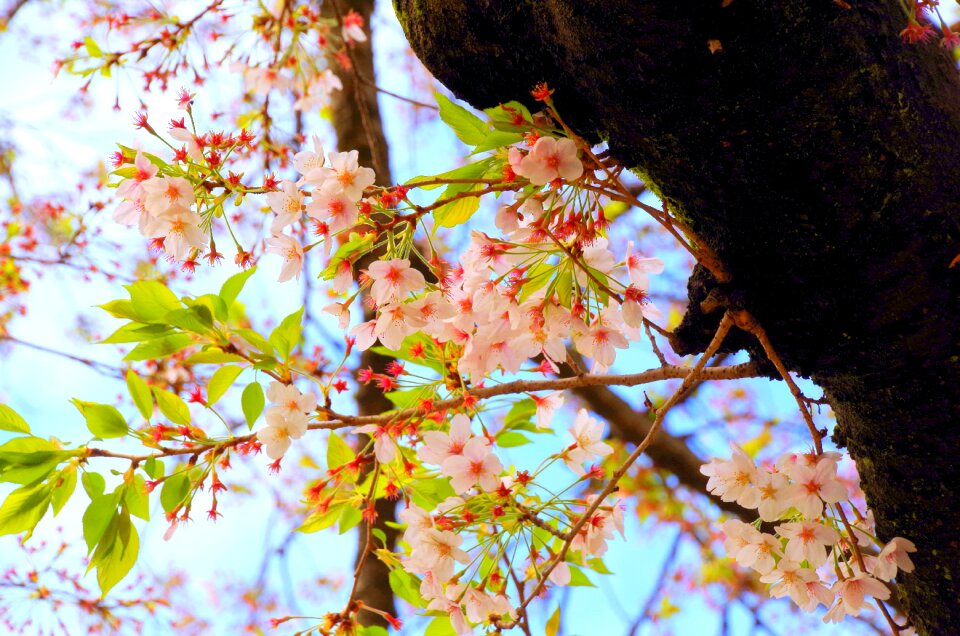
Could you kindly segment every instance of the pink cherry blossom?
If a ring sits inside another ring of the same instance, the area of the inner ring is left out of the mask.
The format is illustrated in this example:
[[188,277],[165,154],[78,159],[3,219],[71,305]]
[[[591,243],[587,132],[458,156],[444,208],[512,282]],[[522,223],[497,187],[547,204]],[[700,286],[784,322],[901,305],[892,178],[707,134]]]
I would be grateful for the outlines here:
[[808,561],[812,567],[816,568],[824,564],[827,558],[826,547],[837,543],[840,539],[839,533],[834,529],[826,525],[812,521],[786,523],[776,527],[777,533],[788,540],[784,552],[787,558],[797,562]]
[[295,277],[299,279],[300,274],[303,267],[304,257],[303,248],[299,242],[291,237],[283,234],[277,234],[266,239],[266,252],[280,255],[285,259],[279,275],[278,282],[284,282]]
[[281,181],[280,190],[268,193],[266,197],[269,206],[276,215],[271,226],[271,231],[276,234],[288,225],[300,220],[302,209],[303,195],[292,181]]
[[441,465],[447,458],[462,454],[465,445],[473,436],[471,431],[469,418],[463,414],[457,414],[451,420],[449,433],[437,431],[428,431],[423,434],[424,445],[418,450],[418,457],[424,462],[437,465]]
[[577,155],[576,143],[570,139],[558,139],[550,137],[540,137],[529,154],[523,157],[514,169],[517,174],[525,177],[534,185],[542,186],[558,178],[573,182],[583,174],[583,166]]
[[287,417],[278,412],[269,412],[265,415],[268,425],[257,432],[257,440],[264,445],[267,456],[275,460],[281,458],[291,445],[291,440],[300,438],[306,433],[308,426],[307,419],[302,416]]
[[829,460],[822,460],[817,463],[815,468],[797,464],[788,469],[788,475],[795,483],[788,488],[785,500],[788,504],[794,506],[808,519],[813,519],[822,515],[824,502],[830,504],[839,502],[847,498],[847,488],[836,479],[836,464]]
[[898,569],[909,574],[915,569],[908,553],[916,552],[916,547],[914,543],[902,537],[893,537],[883,548],[876,558],[872,573],[876,577],[883,580],[892,580],[896,575]]
[[395,441],[384,426],[382,427],[372,424],[361,426],[356,428],[354,432],[367,434],[374,438],[374,451],[377,461],[383,464],[388,464],[394,460],[397,454],[397,446]]
[[193,185],[186,179],[179,177],[152,177],[143,181],[141,185],[144,195],[144,206],[151,215],[157,216],[171,210],[188,209],[195,203]]
[[410,293],[418,291],[424,287],[426,282],[422,273],[410,267],[410,261],[406,259],[379,260],[371,264],[367,271],[368,277],[373,281],[370,292],[371,296],[378,305],[383,305],[392,301],[401,301]]
[[455,492],[464,493],[478,483],[482,490],[488,492],[496,490],[500,484],[499,474],[504,470],[500,461],[487,444],[487,440],[483,438],[474,438],[467,441],[463,448],[462,454],[449,457],[441,463],[441,472],[451,478],[451,485]]
[[607,456],[613,452],[613,448],[601,441],[604,427],[603,423],[589,416],[585,409],[580,409],[570,429],[570,433],[575,441],[573,445],[564,451],[563,458],[568,467],[578,475],[585,475],[586,471],[583,467],[583,462],[592,461],[597,457]]
[[648,274],[659,274],[663,272],[664,268],[664,264],[662,260],[658,258],[642,258],[638,255],[633,253],[633,243],[631,240],[628,244],[625,262],[631,284],[640,289],[646,291],[649,287],[649,283]]

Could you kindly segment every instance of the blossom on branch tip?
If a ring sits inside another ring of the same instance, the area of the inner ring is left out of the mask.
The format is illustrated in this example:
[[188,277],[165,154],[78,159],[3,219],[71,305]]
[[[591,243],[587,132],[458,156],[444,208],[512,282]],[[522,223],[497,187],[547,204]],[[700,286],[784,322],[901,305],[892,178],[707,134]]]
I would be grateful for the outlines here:
[[514,168],[515,173],[526,178],[534,185],[542,186],[558,178],[573,182],[583,175],[583,165],[578,157],[576,144],[573,140],[565,138],[541,137],[535,144],[532,150],[520,160]]

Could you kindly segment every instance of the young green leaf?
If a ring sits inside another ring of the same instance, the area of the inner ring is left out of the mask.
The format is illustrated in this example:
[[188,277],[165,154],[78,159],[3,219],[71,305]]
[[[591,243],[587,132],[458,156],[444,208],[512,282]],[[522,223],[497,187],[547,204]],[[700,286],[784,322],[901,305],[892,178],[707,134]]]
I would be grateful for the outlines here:
[[335,432],[330,431],[327,447],[327,466],[328,470],[332,470],[354,460],[355,454],[348,444]]
[[243,289],[247,281],[253,274],[256,270],[256,267],[251,267],[232,276],[224,282],[218,294],[228,308],[232,305]]
[[127,575],[136,561],[139,551],[139,539],[136,529],[130,520],[129,512],[118,517],[118,528],[115,539],[109,547],[100,554],[95,555],[95,560],[97,571],[97,579],[101,592],[104,596],[121,580]]
[[67,502],[72,495],[76,487],[77,481],[77,467],[73,464],[68,464],[58,475],[56,479],[52,480],[53,487],[51,495],[51,501],[53,509],[55,517]]
[[130,394],[138,410],[145,419],[149,421],[153,414],[153,399],[149,387],[146,383],[136,372],[131,369],[126,373],[126,383]]
[[245,368],[240,366],[229,365],[220,368],[212,375],[208,383],[207,392],[207,404],[211,406],[218,401],[235,381]]
[[171,512],[180,504],[181,504],[190,492],[190,479],[186,472],[173,474],[164,481],[160,496],[161,504],[165,512]]
[[470,146],[474,146],[482,142],[489,128],[482,120],[440,93],[435,93],[435,97],[439,107],[439,116],[454,132],[461,141]]
[[98,473],[97,473],[87,471],[82,474],[81,481],[84,489],[91,500],[93,500],[103,495],[105,491],[105,486],[106,486],[104,477]]
[[261,385],[257,382],[251,382],[244,390],[241,396],[241,406],[248,425],[248,429],[252,429],[255,422],[264,409],[265,401],[264,393]]
[[11,492],[0,506],[0,536],[5,535],[26,532],[28,537],[32,534],[33,530],[45,514],[51,499],[51,486],[43,481],[29,486],[24,486]]
[[13,409],[0,403],[0,430],[24,433],[30,433],[30,429],[28,423]]
[[174,333],[174,334],[140,343],[123,358],[126,361],[137,361],[158,359],[163,358],[178,352],[193,344],[192,337],[184,333]]
[[182,308],[179,300],[167,286],[156,281],[146,281],[138,281],[130,285],[125,286],[129,293],[134,310],[143,322],[154,322],[165,316],[169,312]]
[[125,436],[128,430],[126,421],[117,409],[110,405],[82,401],[75,398],[72,403],[82,414],[91,433],[98,438],[105,439]]
[[299,342],[301,331],[301,325],[304,308],[302,306],[299,310],[285,317],[277,327],[272,332],[269,338],[269,342],[276,350],[280,358],[283,360],[289,359],[290,355]]
[[156,387],[152,387],[152,391],[156,399],[159,408],[161,412],[167,419],[176,424],[183,425],[189,425],[191,421],[190,411],[186,403],[177,395],[167,390]]

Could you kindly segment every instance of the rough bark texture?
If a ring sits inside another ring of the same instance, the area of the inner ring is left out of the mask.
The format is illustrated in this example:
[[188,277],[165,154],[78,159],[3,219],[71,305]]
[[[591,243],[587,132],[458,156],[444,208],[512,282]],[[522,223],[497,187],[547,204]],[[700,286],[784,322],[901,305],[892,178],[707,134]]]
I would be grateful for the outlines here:
[[[375,88],[368,84],[358,82],[354,73],[344,69],[336,69],[344,88],[333,93],[332,102],[333,123],[340,151],[357,150],[360,165],[375,169],[378,184],[387,185],[392,183],[389,162],[389,148],[384,134]],[[358,576],[357,600],[396,616],[395,600],[389,584],[389,568],[372,553],[367,558]],[[376,415],[394,407],[374,385],[360,385],[355,396],[360,415]],[[368,26],[375,0],[328,0],[323,2],[322,13],[328,17],[336,17],[337,9],[343,14],[352,9],[363,16]],[[376,526],[386,534],[390,550],[394,548],[398,533],[386,523],[396,523],[396,502],[382,499],[375,504],[378,517]],[[371,80],[375,77],[372,42],[352,48],[351,58],[360,76]],[[391,360],[368,349],[361,354],[360,366],[382,373]],[[364,625],[388,626],[382,616],[369,612],[360,612],[359,619]],[[365,521],[358,526],[358,559],[366,546],[367,525]],[[355,269],[365,268],[367,264],[357,263]]]
[[[576,130],[591,140],[608,140],[612,153],[636,171],[717,252],[734,277],[721,291],[758,318],[788,366],[823,386],[839,418],[834,438],[854,456],[882,539],[905,535],[917,543],[916,573],[902,577],[905,606],[921,634],[955,634],[960,625],[960,497],[960,267],[948,267],[960,249],[960,78],[948,54],[934,42],[908,46],[897,35],[907,22],[897,0],[856,0],[849,9],[831,0],[735,0],[723,9],[720,1],[583,0],[395,0],[410,43],[429,69],[459,96],[481,108],[514,98],[530,102],[528,91],[538,81],[550,82],[559,111]],[[720,315],[703,315],[694,301],[676,341],[687,352],[700,350]],[[698,300],[717,285],[700,270],[690,282],[691,300]]]

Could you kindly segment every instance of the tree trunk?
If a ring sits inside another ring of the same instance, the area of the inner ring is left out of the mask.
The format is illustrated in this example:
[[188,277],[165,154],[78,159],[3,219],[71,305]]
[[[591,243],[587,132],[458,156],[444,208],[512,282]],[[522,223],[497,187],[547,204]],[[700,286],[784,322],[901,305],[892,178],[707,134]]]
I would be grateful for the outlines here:
[[550,83],[559,112],[574,129],[592,141],[607,140],[613,154],[630,167],[719,255],[733,279],[720,286],[700,267],[690,282],[691,305],[675,343],[683,354],[702,350],[720,315],[701,313],[698,302],[717,287],[730,306],[746,308],[757,317],[788,366],[822,385],[839,417],[834,439],[854,456],[882,539],[903,535],[917,543],[916,572],[901,577],[905,605],[920,634],[952,634],[960,627],[960,498],[960,267],[949,267],[960,248],[960,79],[949,54],[935,42],[906,45],[898,35],[908,22],[897,0],[777,0],[689,1],[616,0],[396,0],[411,45],[431,71],[455,93],[480,108],[516,98],[530,103],[529,89],[540,80]]
[[[336,72],[343,84],[343,90],[333,92],[332,103],[333,123],[340,151],[357,150],[360,165],[374,168],[379,186],[392,184],[389,162],[389,149],[384,133],[375,88],[370,84],[358,82],[357,75],[372,82],[375,77],[372,38],[367,43],[354,46],[350,55],[355,71],[337,68]],[[369,554],[358,576],[357,599],[365,604],[396,616],[397,612],[393,594],[389,584],[389,568],[374,555]],[[393,405],[375,385],[360,385],[355,396],[359,415],[374,415],[392,409]],[[338,11],[344,14],[353,9],[365,19],[368,35],[371,15],[375,4],[375,0],[325,0],[321,8],[324,17],[336,17]],[[384,499],[376,500],[377,522],[374,526],[382,530],[387,538],[387,548],[394,550],[398,532],[386,524],[396,522],[396,502]],[[369,367],[382,374],[390,360],[368,349],[360,355],[360,369]],[[389,626],[382,616],[369,612],[361,612],[358,619],[365,625]],[[358,561],[366,548],[367,524],[363,521],[358,527]],[[366,268],[369,262],[355,263],[355,271]],[[375,259],[377,255],[371,254],[369,259]],[[368,313],[366,321],[373,316]]]

